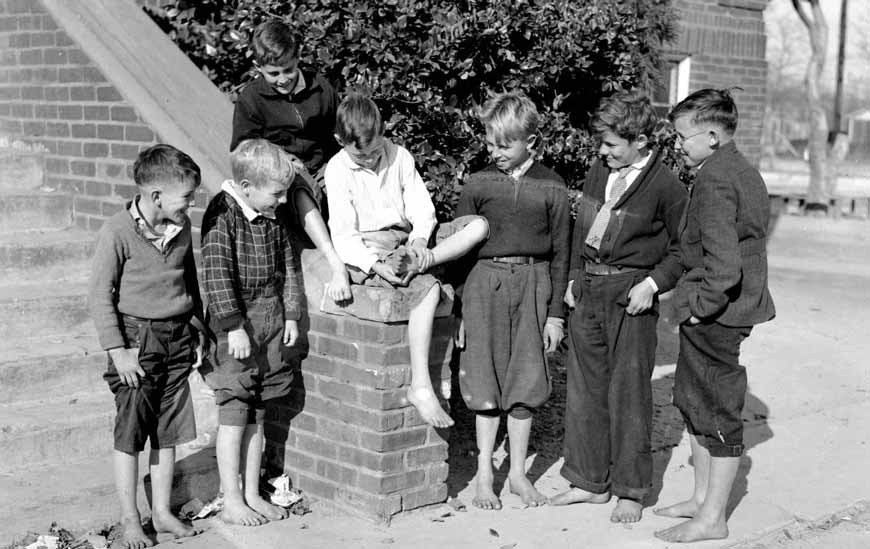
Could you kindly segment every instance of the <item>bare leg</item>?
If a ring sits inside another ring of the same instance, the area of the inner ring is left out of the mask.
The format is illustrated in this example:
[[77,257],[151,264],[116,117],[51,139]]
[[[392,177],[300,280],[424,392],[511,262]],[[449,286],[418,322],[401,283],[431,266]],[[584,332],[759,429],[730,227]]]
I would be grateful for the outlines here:
[[216,446],[219,474],[222,487],[224,491],[224,507],[220,517],[227,523],[249,526],[256,526],[264,523],[268,520],[245,504],[239,481],[239,475],[241,463],[241,449],[248,445],[250,437],[248,430],[249,426],[219,425]]
[[434,256],[433,266],[439,265],[459,258],[465,255],[478,244],[487,238],[489,231],[489,226],[487,222],[484,218],[474,219],[461,230],[440,242],[431,250]]
[[450,417],[441,407],[433,389],[429,371],[429,351],[431,340],[433,319],[440,297],[440,288],[436,283],[421,302],[410,312],[408,326],[410,357],[412,372],[411,384],[407,392],[407,397],[410,403],[415,406],[425,421],[433,426],[441,428],[452,426],[454,422]]
[[487,510],[500,510],[502,505],[500,500],[493,490],[494,475],[492,461],[496,437],[500,420],[498,415],[489,416],[476,414],[476,438],[478,450],[478,465],[475,479],[476,493],[471,503],[476,507]]
[[667,507],[654,509],[654,513],[660,516],[676,518],[691,518],[695,516],[705,501],[708,488],[708,481],[710,474],[710,467],[711,457],[708,450],[702,445],[696,437],[692,436],[690,440],[694,470],[694,487],[692,496],[687,500]]
[[669,542],[691,542],[714,539],[722,539],[727,538],[729,533],[726,518],[726,507],[739,466],[740,457],[711,457],[709,463],[709,474],[706,497],[696,515],[691,519],[675,526],[655,533],[656,537]]
[[130,454],[114,450],[114,467],[116,488],[119,496],[121,508],[121,520],[123,535],[113,546],[125,549],[140,549],[153,546],[153,542],[146,536],[142,528],[140,515],[137,506],[136,498],[138,479],[138,453]]
[[536,489],[527,477],[525,469],[525,462],[527,457],[532,418],[519,419],[509,415],[507,420],[510,455],[509,485],[511,493],[519,495],[526,506],[536,507],[547,503],[547,498]]
[[281,520],[288,516],[287,511],[283,508],[270,503],[261,497],[259,490],[260,471],[264,441],[263,424],[247,425],[242,448],[244,459],[244,499],[249,507],[269,520]]
[[178,537],[189,537],[200,533],[196,529],[178,519],[170,510],[170,499],[173,479],[175,456],[175,447],[155,450],[151,451],[149,458],[152,488],[152,521],[154,528],[157,532],[164,532],[171,533]]
[[347,271],[344,264],[337,254],[332,243],[327,227],[320,212],[312,199],[306,191],[297,190],[293,197],[300,220],[304,230],[316,247],[325,257],[332,271],[332,275],[327,292],[330,298],[337,302],[351,299],[351,293]]

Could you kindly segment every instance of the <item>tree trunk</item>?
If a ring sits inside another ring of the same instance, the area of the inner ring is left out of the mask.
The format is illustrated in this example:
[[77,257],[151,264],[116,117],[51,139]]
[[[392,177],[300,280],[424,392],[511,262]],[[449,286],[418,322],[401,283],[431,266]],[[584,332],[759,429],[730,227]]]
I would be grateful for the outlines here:
[[[827,46],[828,28],[819,4],[819,0],[792,0],[793,6],[808,30],[811,48],[811,54],[805,79],[809,114],[808,152],[809,158],[809,186],[807,194],[808,207],[826,210],[829,202],[826,182],[829,169],[828,148],[828,128],[827,117],[820,91]],[[810,4],[811,17],[806,13],[803,4]]]

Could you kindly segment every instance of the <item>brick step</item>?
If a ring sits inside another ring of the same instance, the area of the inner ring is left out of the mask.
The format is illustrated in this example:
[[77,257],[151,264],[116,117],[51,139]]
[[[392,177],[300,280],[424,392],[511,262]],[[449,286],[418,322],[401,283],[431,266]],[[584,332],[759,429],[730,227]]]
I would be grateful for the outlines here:
[[71,227],[73,220],[73,200],[71,196],[64,193],[35,191],[27,192],[3,191],[0,194],[0,234],[33,229],[57,229]]
[[101,376],[106,366],[106,355],[99,347],[92,328],[85,326],[87,333],[72,333],[49,337],[23,338],[3,341],[0,345],[0,402],[8,403],[60,396],[80,392],[94,392],[106,388]]
[[7,341],[39,337],[55,336],[72,333],[86,333],[87,327],[93,332],[87,305],[86,286],[84,282],[51,285],[41,284],[30,284],[24,283],[0,287],[0,309],[3,313],[0,317],[0,332]]
[[[29,532],[47,533],[52,521],[77,536],[90,530],[98,530],[118,521],[120,516],[118,498],[114,484],[112,451],[110,447],[104,447],[99,455],[81,460],[72,460],[62,464],[33,466],[18,470],[14,474],[0,475],[0,516],[15,518],[0,521],[0,546],[4,547]],[[172,506],[177,508],[195,497],[204,502],[211,500],[219,490],[219,485],[214,448],[186,445],[178,448],[172,495]],[[148,452],[142,452],[139,461],[138,507],[144,518],[149,515],[150,483],[140,481],[148,475]]]
[[81,229],[72,227],[58,230],[39,230],[8,232],[0,235],[0,266],[7,269],[44,267],[71,260],[80,260],[92,257],[95,244],[95,234]]
[[[73,393],[56,397],[10,403],[0,405],[0,453],[3,457],[0,467],[0,476],[38,465],[56,465],[79,459],[103,455],[113,447],[114,399],[106,387],[94,391]],[[197,374],[191,378],[191,390],[199,438],[192,445],[199,447],[213,443],[216,431],[217,413],[212,397],[204,392],[201,380]]]

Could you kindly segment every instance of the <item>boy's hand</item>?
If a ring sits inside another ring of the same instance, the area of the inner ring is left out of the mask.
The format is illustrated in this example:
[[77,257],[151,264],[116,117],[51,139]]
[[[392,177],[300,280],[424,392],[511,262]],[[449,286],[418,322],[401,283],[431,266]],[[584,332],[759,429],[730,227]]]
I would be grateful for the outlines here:
[[543,335],[545,351],[548,353],[553,352],[557,349],[559,344],[564,337],[563,320],[558,318],[548,317],[545,326]]
[[464,322],[464,318],[454,317],[454,342],[457,348],[461,349],[465,349],[466,338],[466,334]]
[[140,384],[139,377],[144,377],[145,373],[138,362],[138,358],[139,348],[122,348],[118,347],[108,351],[117,372],[122,382],[126,385],[138,388]]
[[635,315],[643,312],[652,307],[653,301],[656,291],[646,279],[644,279],[629,290],[628,295],[628,304],[625,311],[630,315]]
[[434,253],[428,248],[427,243],[424,239],[418,238],[413,241],[408,249],[408,250],[415,258],[419,267],[419,272],[425,272],[434,264]]
[[372,266],[372,271],[373,271],[385,280],[390,283],[397,286],[406,286],[408,283],[397,275],[393,267],[383,262],[379,261]]
[[293,346],[296,342],[298,338],[299,334],[298,322],[295,320],[285,320],[285,325],[283,335],[283,342],[285,346]]
[[249,358],[251,351],[251,344],[244,325],[234,330],[229,331],[227,335],[228,343],[228,351],[231,356],[239,360]]
[[350,300],[352,297],[350,286],[349,277],[346,269],[343,264],[339,267],[337,266],[332,268],[332,277],[327,286],[327,294],[330,299],[337,303]]
[[570,280],[563,298],[564,303],[571,309],[575,309],[576,305],[573,293],[573,287],[574,281]]

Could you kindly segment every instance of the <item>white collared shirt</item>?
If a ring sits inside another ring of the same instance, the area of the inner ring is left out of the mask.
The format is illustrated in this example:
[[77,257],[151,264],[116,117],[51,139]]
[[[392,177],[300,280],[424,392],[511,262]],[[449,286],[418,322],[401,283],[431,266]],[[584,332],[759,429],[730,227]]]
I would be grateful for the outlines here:
[[166,220],[166,228],[162,234],[156,232],[148,223],[144,218],[138,204],[141,195],[136,195],[132,201],[128,211],[135,222],[141,235],[157,248],[162,253],[172,240],[182,231],[183,227],[169,220]]
[[[644,158],[630,165],[634,168],[625,177],[627,191],[640,174],[652,157],[652,152],[649,152]],[[613,184],[619,176],[619,170],[614,170],[609,174],[605,190],[605,201],[609,200]]]
[[368,273],[378,260],[377,252],[364,244],[361,234],[368,231],[376,231],[398,226],[409,231],[408,243],[420,238],[428,241],[436,224],[435,209],[428,191],[415,165],[413,156],[404,148],[384,139],[384,152],[375,170],[365,169],[354,162],[343,149],[329,160],[325,169],[325,181],[330,216],[328,222],[334,246],[341,260]]
[[534,156],[530,155],[522,164],[512,169],[508,175],[516,181],[518,181],[528,170],[534,162]]
[[229,179],[222,182],[221,189],[227,194],[241,207],[243,214],[248,221],[252,221],[260,216],[270,219],[275,219],[275,214],[266,214],[259,212],[251,207],[244,198],[239,193],[235,186],[234,181]]

